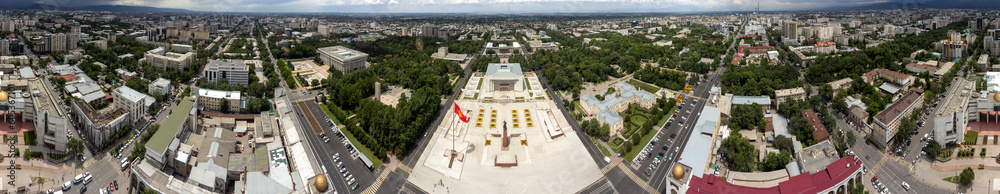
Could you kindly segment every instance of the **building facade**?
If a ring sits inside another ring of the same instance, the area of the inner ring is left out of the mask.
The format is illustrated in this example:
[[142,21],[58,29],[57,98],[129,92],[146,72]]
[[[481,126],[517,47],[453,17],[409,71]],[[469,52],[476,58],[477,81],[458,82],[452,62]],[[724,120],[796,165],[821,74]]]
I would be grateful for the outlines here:
[[171,86],[171,81],[163,78],[159,78],[149,84],[148,89],[148,93],[152,95],[166,95],[170,92]]
[[945,92],[945,97],[939,103],[940,107],[936,109],[933,116],[934,122],[934,139],[943,144],[952,143],[958,144],[964,142],[965,133],[969,120],[968,116],[969,108],[969,100],[975,92],[975,82],[962,78],[957,78],[952,84],[949,90]]
[[149,51],[147,51],[144,55],[146,61],[155,66],[163,68],[174,68],[181,69],[191,65],[191,63],[196,59],[196,54],[192,52],[188,52],[183,54],[170,52],[166,52],[161,46],[157,48]]
[[128,121],[130,125],[133,125],[133,127],[138,127],[134,125],[148,114],[148,108],[150,108],[146,106],[146,94],[136,91],[126,86],[122,86],[117,88],[113,89],[112,96],[114,100],[113,102],[116,107],[122,108],[128,110]]
[[233,60],[228,62],[221,60],[211,60],[208,65],[207,64],[202,73],[209,82],[216,82],[222,79],[226,79],[230,85],[241,85],[245,86],[249,85],[250,68],[241,60]]
[[226,91],[214,90],[199,88],[196,94],[197,96],[197,105],[199,109],[235,113],[239,113],[241,109],[241,95],[240,91]]
[[779,106],[787,100],[789,99],[800,100],[805,100],[806,98],[806,94],[805,90],[801,87],[797,87],[797,88],[786,89],[780,90],[775,90],[775,94],[776,102],[777,100]]
[[368,54],[341,46],[329,47],[319,48],[320,58],[324,65],[329,65],[337,70],[346,74],[358,70],[366,68],[366,59]]
[[889,142],[895,134],[901,124],[902,118],[910,116],[912,111],[923,107],[923,90],[918,88],[911,88],[908,92],[884,110],[874,116],[872,134],[876,142],[885,143]]
[[580,106],[586,112],[587,116],[594,116],[601,122],[610,125],[610,136],[613,137],[621,133],[624,126],[622,117],[618,113],[626,111],[630,105],[636,104],[643,108],[651,108],[656,102],[656,96],[646,91],[636,89],[635,87],[625,82],[620,82],[613,86],[617,91],[614,95],[608,94],[603,101],[599,100],[593,95],[589,94],[581,96],[581,101]]
[[84,137],[91,145],[99,148],[103,148],[105,142],[111,141],[112,135],[131,123],[128,120],[128,112],[126,109],[115,107],[98,110],[93,109],[92,105],[82,99],[75,99],[71,100],[71,105],[73,118],[76,122],[74,124],[77,129],[83,133],[79,135]]

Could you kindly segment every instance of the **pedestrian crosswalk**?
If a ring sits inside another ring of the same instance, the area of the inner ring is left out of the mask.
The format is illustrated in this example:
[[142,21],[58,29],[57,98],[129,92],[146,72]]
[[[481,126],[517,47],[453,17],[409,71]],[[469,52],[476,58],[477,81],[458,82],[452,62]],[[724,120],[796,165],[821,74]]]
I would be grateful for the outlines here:
[[389,171],[387,170],[383,170],[377,179],[373,182],[371,186],[366,189],[361,193],[366,194],[373,194],[377,191],[381,184],[386,178],[389,173]]
[[875,174],[883,165],[883,163],[889,158],[883,155],[879,162],[874,165],[872,171],[871,169],[871,174]]
[[87,168],[91,165],[92,165],[96,162],[98,161],[92,158],[89,159],[85,160],[85,161],[82,166],[86,169]]
[[605,174],[613,168],[617,166],[618,163],[612,163],[614,164],[610,164],[605,166],[601,168],[602,174]]
[[911,170],[913,169],[914,165],[913,161],[907,161],[901,158],[902,159],[897,160],[897,162],[906,168],[906,169]]
[[397,169],[403,170],[404,172],[408,172],[406,173],[412,174],[412,169],[405,165],[398,165]]
[[647,193],[656,194],[658,194],[658,192],[648,184],[648,182],[642,180],[629,169],[625,166],[620,163],[618,163],[618,167],[622,169],[622,171],[638,185],[644,189]]

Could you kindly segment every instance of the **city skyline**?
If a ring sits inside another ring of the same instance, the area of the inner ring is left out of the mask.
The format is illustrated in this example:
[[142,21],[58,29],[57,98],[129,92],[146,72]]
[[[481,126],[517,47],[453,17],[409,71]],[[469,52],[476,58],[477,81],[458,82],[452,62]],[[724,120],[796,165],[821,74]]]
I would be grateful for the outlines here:
[[177,1],[157,0],[82,0],[78,1],[60,0],[40,0],[32,1],[4,0],[3,7],[17,9],[27,8],[46,9],[76,9],[81,7],[114,5],[121,6],[136,6],[185,10],[201,12],[249,12],[272,13],[509,13],[615,13],[686,12],[752,12],[758,9],[762,11],[828,10],[847,9],[897,9],[942,8],[979,8],[1000,6],[1000,2],[984,0],[960,0],[956,1],[934,0],[855,0],[833,1],[807,0],[709,0],[705,1],[677,0],[658,1],[650,0],[587,0],[583,1],[565,0],[370,0],[356,1],[334,0],[301,0],[289,1],[267,0],[232,0],[222,1],[200,0],[181,0]]

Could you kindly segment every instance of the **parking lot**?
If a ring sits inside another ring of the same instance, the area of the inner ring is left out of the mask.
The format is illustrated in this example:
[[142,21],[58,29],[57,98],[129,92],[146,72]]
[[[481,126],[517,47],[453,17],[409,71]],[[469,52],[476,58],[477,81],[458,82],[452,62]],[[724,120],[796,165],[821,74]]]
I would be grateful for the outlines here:
[[678,104],[679,108],[668,118],[668,122],[657,133],[649,143],[644,147],[642,152],[634,158],[632,162],[642,174],[642,178],[648,180],[649,178],[663,162],[670,161],[676,157],[679,157],[680,148],[679,144],[675,144],[675,141],[679,135],[681,129],[687,124],[693,124],[692,121],[688,120],[695,108],[692,106],[698,102],[695,100],[684,100],[682,104]]
[[[323,169],[328,176],[330,181],[339,193],[358,193],[362,191],[373,183],[375,179],[373,172],[358,158],[358,152],[343,135],[338,127],[333,124],[319,105],[311,101],[306,101],[305,106],[313,116],[315,120],[319,123],[321,132],[317,134],[309,134],[305,135],[310,141],[310,145],[316,151]],[[306,121],[305,115],[299,114],[301,121]],[[313,131],[310,129],[306,129],[302,131]],[[308,124],[303,127],[311,127]]]

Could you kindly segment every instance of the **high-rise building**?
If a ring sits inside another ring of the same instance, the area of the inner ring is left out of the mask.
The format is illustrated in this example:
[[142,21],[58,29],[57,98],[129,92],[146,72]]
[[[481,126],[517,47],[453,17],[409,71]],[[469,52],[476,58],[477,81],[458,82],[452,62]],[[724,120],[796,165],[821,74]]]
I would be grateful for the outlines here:
[[57,34],[51,35],[47,37],[48,41],[46,41],[46,42],[49,47],[49,51],[55,52],[58,51],[64,51],[68,49],[66,48],[67,42],[67,36],[64,34],[61,33]]
[[786,21],[783,25],[782,29],[783,31],[783,35],[787,38],[794,39],[799,36],[798,35],[797,30],[797,25],[795,22],[791,21]]
[[81,27],[79,26],[73,26],[72,25],[71,30],[69,35],[67,35],[66,48],[68,50],[72,50],[78,48],[77,44],[80,40],[81,36]]
[[330,27],[326,25],[319,25],[317,28],[317,32],[322,36],[328,36],[330,33],[331,27]]
[[420,27],[421,32],[421,36],[426,36],[435,37],[439,28],[433,24],[427,23]]
[[10,46],[12,43],[12,41],[8,39],[0,39],[0,56],[9,56],[11,55],[11,51]]

